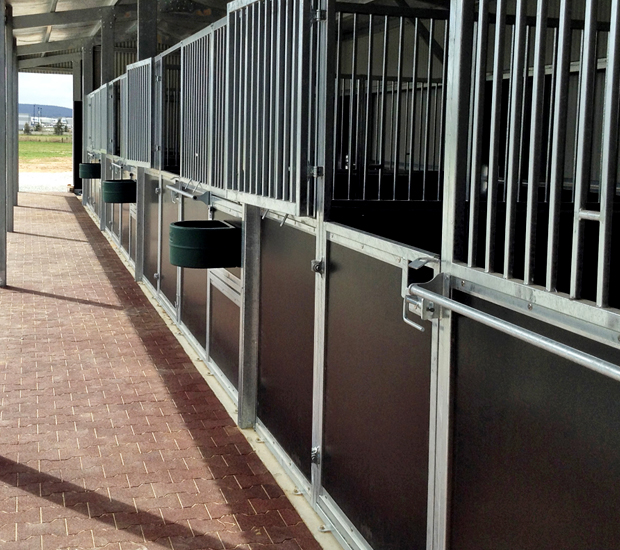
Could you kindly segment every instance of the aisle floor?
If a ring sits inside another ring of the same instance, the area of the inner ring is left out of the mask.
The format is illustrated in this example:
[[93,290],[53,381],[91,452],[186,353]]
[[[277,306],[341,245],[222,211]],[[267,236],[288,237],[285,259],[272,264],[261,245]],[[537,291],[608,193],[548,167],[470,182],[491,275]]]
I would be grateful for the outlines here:
[[88,549],[125,550],[162,549],[317,550],[321,547],[166,325],[75,196],[65,193],[21,193],[15,213],[15,232],[9,234],[7,288],[0,290],[0,545],[3,550],[24,549],[33,550]]

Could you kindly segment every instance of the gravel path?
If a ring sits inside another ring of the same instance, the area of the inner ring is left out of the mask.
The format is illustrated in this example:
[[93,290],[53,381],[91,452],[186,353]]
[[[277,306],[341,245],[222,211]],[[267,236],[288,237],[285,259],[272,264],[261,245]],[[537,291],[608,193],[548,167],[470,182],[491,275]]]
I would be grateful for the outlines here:
[[68,192],[68,186],[73,184],[73,177],[72,172],[67,172],[47,173],[25,172],[20,172],[19,177],[19,192]]

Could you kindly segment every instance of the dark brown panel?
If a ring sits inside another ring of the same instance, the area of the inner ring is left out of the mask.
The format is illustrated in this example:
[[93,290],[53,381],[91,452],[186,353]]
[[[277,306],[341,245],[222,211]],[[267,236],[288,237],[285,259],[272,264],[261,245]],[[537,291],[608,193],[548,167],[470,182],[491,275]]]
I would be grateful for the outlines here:
[[233,385],[238,389],[239,375],[239,351],[240,329],[240,308],[219,290],[211,285],[210,307],[209,356]]
[[430,377],[430,326],[422,333],[405,324],[402,318],[402,270],[341,246],[331,244],[328,282],[323,479],[323,485],[374,549],[426,549],[428,477],[428,444]]
[[154,276],[158,270],[158,235],[159,231],[158,224],[159,215],[158,210],[158,206],[159,196],[155,193],[158,186],[158,181],[157,177],[145,174],[145,222],[144,231],[145,235],[144,240],[144,274],[155,289],[157,286],[157,281]]
[[129,216],[129,210],[130,206],[128,203],[120,204],[121,224],[121,245],[124,250],[129,254],[129,241],[130,237]]
[[[206,346],[206,313],[207,291],[207,271],[202,269],[191,269],[183,268],[182,273],[182,301],[181,320],[204,349]],[[208,207],[202,202],[190,200],[184,200],[184,220],[197,220],[208,219]]]
[[[620,384],[610,379],[463,317],[456,317],[456,338],[453,489],[451,550],[557,550],[614,549],[620,547],[620,429]],[[620,364],[620,351],[592,342],[477,299],[458,294],[460,300],[499,317]]]
[[314,325],[314,292],[315,276],[311,269],[311,263],[315,253],[315,240],[313,236],[269,220],[264,220],[262,225],[261,244],[261,279],[258,412],[260,418],[305,475],[310,478],[310,460],[312,429],[312,405]]
[[[213,219],[220,221],[227,221],[240,226],[242,220],[220,211],[214,211]],[[229,268],[226,268],[226,270],[241,280],[242,274],[242,269],[239,267],[233,267]]]

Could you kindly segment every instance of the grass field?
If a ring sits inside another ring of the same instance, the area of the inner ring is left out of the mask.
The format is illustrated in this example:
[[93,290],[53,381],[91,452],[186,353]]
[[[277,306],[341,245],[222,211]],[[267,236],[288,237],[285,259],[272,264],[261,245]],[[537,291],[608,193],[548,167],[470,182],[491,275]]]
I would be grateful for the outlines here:
[[72,162],[72,147],[71,136],[20,136],[19,143],[19,153],[20,171],[29,172],[50,172],[67,171],[71,170]]

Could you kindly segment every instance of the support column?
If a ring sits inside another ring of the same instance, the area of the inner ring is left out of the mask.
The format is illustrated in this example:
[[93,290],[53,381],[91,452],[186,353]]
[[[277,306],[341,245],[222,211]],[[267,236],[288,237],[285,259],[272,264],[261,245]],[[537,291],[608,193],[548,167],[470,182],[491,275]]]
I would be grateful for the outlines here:
[[114,34],[115,28],[115,17],[113,11],[108,11],[102,20],[101,33],[101,80],[100,84],[102,85],[113,80],[115,76],[114,71],[115,44],[114,43],[115,38]]
[[7,219],[6,215],[7,211],[6,207],[7,199],[7,178],[6,161],[7,141],[6,137],[7,123],[6,116],[7,112],[6,91],[6,54],[5,50],[6,46],[6,30],[5,19],[6,5],[5,0],[0,0],[0,115],[0,287],[5,287],[7,283]]
[[[444,275],[443,294],[450,296],[450,274],[453,262],[460,259],[467,244],[466,239],[465,201],[469,127],[469,108],[471,88],[471,70],[475,5],[474,0],[450,0],[449,38],[446,111],[445,157],[443,216],[443,231],[441,257],[441,271]],[[429,443],[435,451],[429,470],[429,479],[432,486],[428,523],[431,540],[428,546],[438,550],[447,550],[449,545],[452,439],[453,347],[454,317],[451,311],[443,309],[440,319],[433,323],[433,358],[431,386],[437,389],[433,393],[436,404],[430,415],[434,420],[434,440]]]
[[261,217],[259,208],[244,204],[243,211],[242,242],[243,250],[243,288],[241,299],[240,370],[239,374],[238,403],[238,417],[237,422],[240,428],[253,428],[256,422],[257,405],[258,371],[259,312],[260,266],[260,251]]
[[15,56],[12,23],[12,6],[6,5],[6,14],[5,44],[6,62],[6,147],[6,222],[7,232],[14,232],[14,191],[17,175],[14,163],[15,151],[17,147],[17,127],[14,123],[16,117],[17,105],[17,99],[14,95],[14,82],[15,72],[14,68]]
[[138,20],[137,43],[137,55],[138,61],[157,56],[157,21],[158,5],[157,0],[138,0],[138,7],[137,14]]
[[[85,114],[85,108],[87,104],[87,95],[93,91],[94,82],[93,67],[93,42],[91,41],[82,48],[82,106],[81,114],[82,142],[82,152],[81,157],[83,162],[88,162],[87,150],[88,136],[86,129],[87,121]],[[86,193],[82,192],[82,202],[85,206],[89,191],[88,188]],[[76,124],[74,120],[74,129]]]
[[14,207],[18,205],[19,177],[19,143],[18,139],[19,129],[19,99],[18,72],[17,46],[16,39],[13,39],[13,84],[14,120],[13,125],[15,133],[15,145],[13,149],[13,163],[15,176],[13,190],[13,194],[12,198]]
[[79,59],[73,62],[73,123],[72,134],[73,174],[73,180],[74,190],[78,190],[82,189],[82,196],[83,204],[87,204],[88,198],[87,193],[83,186],[82,180],[79,177],[79,164],[81,163],[83,146],[82,133],[82,63]]

